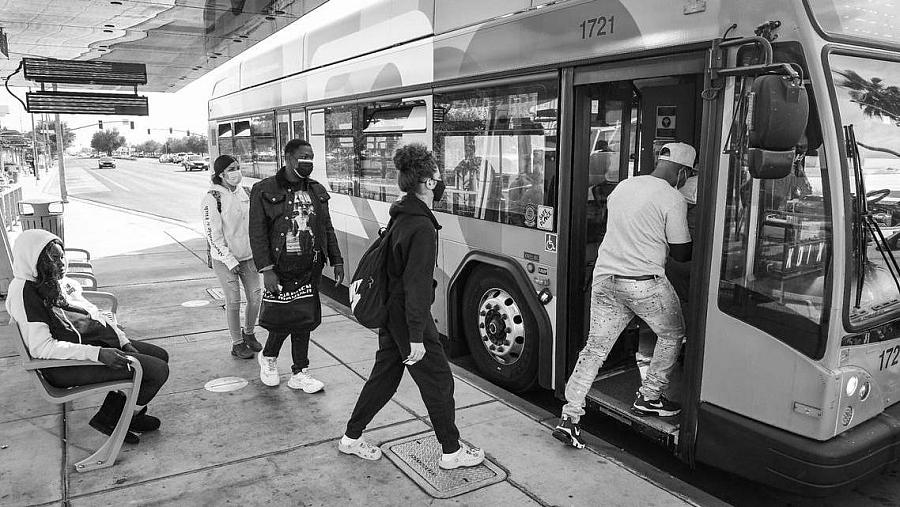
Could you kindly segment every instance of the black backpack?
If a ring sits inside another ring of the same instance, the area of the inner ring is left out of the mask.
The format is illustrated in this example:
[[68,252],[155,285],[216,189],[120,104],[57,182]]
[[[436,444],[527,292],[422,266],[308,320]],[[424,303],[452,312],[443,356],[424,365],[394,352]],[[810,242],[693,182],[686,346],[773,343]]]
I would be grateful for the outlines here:
[[351,311],[359,323],[368,328],[380,328],[386,326],[387,316],[387,302],[388,294],[387,263],[390,253],[390,244],[389,240],[393,218],[385,229],[379,231],[379,235],[362,256],[349,285],[349,292]]

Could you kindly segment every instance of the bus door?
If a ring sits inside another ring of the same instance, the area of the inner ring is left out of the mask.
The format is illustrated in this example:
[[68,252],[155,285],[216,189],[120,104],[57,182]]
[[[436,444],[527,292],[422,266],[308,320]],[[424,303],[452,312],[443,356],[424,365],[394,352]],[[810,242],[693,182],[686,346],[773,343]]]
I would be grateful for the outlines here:
[[[572,370],[590,329],[590,302],[592,274],[598,250],[606,232],[607,198],[620,182],[627,178],[652,172],[658,151],[667,142],[684,142],[699,148],[703,59],[694,57],[676,58],[669,57],[644,64],[604,65],[575,70],[573,157],[568,211],[571,215],[570,228],[567,232],[567,268],[564,309],[566,344],[565,381]],[[636,427],[669,445],[677,443],[678,418],[640,418],[630,410],[655,345],[655,335],[636,317],[622,333],[606,360],[588,397],[588,402],[603,411]],[[677,372],[673,377],[668,397],[677,401],[680,376]],[[557,385],[561,395],[565,385]]]

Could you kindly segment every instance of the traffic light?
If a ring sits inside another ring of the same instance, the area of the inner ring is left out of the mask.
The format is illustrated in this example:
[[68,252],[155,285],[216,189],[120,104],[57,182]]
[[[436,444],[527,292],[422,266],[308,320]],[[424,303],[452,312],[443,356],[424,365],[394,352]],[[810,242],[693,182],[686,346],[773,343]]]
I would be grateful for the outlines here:
[[170,134],[174,133],[173,132],[173,128],[170,127],[169,130]]
[[148,128],[147,130],[147,134],[150,135],[151,133],[151,129]]
[[188,130],[187,129],[186,134],[189,138],[191,135],[191,134],[190,130]]
[[134,121],[131,121],[130,123],[130,127],[133,131],[135,127]]
[[102,120],[100,121],[98,121],[98,127],[101,131],[103,128],[103,124]]

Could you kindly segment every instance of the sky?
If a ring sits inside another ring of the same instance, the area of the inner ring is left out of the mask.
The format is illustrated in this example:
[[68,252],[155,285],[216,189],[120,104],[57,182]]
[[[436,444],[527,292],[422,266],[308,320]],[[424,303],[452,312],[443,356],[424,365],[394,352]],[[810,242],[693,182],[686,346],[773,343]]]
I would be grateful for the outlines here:
[[[127,140],[129,145],[141,143],[149,139],[164,142],[167,138],[184,136],[186,131],[206,134],[208,113],[207,108],[214,84],[229,72],[237,72],[239,63],[255,56],[279,44],[288,37],[294,37],[308,26],[353,10],[367,0],[331,0],[311,13],[245,51],[235,58],[174,93],[160,93],[138,92],[148,97],[150,115],[141,117],[127,116],[61,115],[61,120],[71,128],[86,127],[75,130],[76,139],[71,148],[89,147],[91,138],[98,129],[97,120],[104,121],[104,129],[116,128]],[[31,132],[31,119],[17,100],[12,97],[0,85],[0,109],[7,105],[9,114],[0,116],[0,123],[3,127],[26,132]],[[14,93],[24,102],[26,88],[11,87]],[[131,131],[129,121],[134,121],[136,127]],[[175,129],[173,134],[169,134],[169,128]],[[35,123],[40,121],[35,114]]]

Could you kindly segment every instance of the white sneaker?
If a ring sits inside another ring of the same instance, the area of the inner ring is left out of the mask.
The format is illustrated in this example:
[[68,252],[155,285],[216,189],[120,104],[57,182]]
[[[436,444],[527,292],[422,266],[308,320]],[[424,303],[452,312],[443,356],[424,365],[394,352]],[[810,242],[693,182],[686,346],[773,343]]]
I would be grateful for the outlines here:
[[280,381],[279,373],[277,367],[277,358],[273,357],[265,357],[262,352],[258,352],[257,356],[260,367],[260,379],[266,386],[275,386],[279,385]]
[[288,387],[294,389],[302,390],[306,393],[311,394],[321,391],[324,387],[324,383],[314,378],[307,373],[307,369],[304,370],[292,375],[288,383]]
[[344,445],[343,442],[339,442],[338,448],[341,453],[355,455],[367,460],[375,461],[381,458],[382,452],[380,448],[371,444],[360,438],[349,445]]
[[464,467],[470,467],[480,465],[484,460],[484,450],[477,448],[471,448],[460,442],[461,449],[449,459],[446,459],[442,456],[439,463],[441,469],[449,470]]

